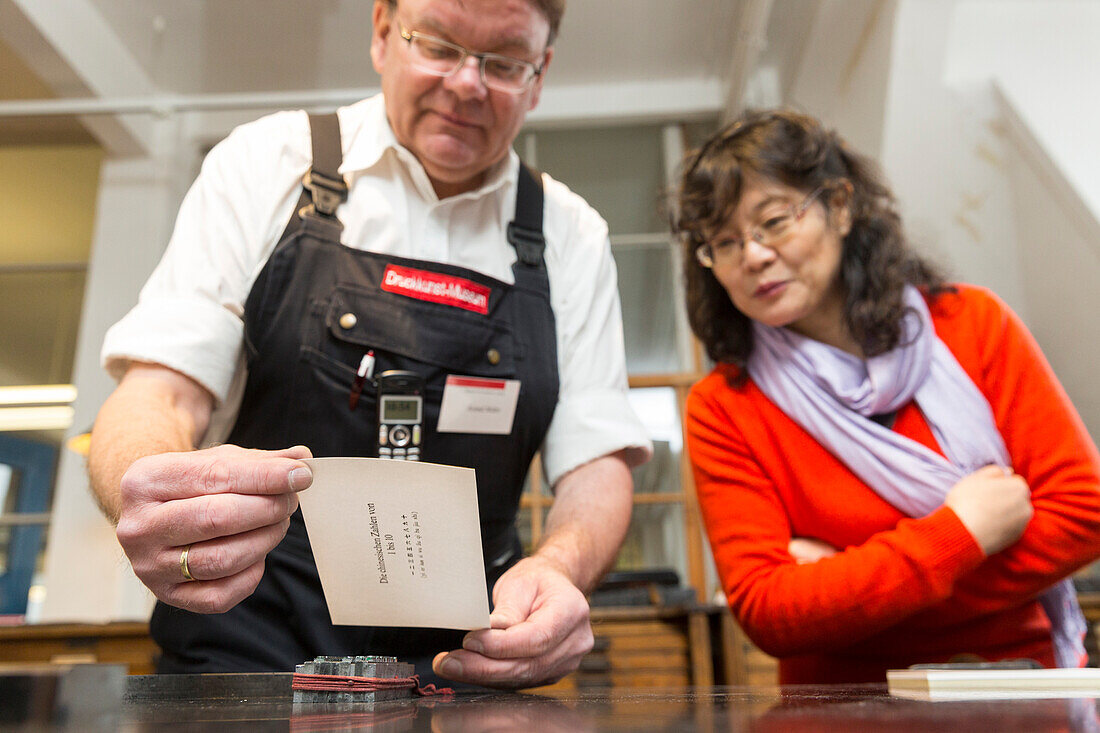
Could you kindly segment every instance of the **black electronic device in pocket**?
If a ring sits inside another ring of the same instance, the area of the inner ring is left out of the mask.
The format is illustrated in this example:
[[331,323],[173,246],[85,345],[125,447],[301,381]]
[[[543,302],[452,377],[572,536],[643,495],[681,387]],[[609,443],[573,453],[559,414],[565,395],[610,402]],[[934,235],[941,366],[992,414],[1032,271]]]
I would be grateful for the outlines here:
[[388,370],[378,375],[376,380],[378,399],[378,457],[399,460],[420,460],[422,432],[424,380],[414,372],[402,370]]

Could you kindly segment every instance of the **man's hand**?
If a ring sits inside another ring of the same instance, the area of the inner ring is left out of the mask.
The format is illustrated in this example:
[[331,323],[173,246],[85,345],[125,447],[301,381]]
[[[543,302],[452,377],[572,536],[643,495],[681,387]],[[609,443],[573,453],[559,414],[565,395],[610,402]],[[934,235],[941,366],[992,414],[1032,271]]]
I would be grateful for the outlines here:
[[[120,484],[120,510],[116,534],[138,577],[162,602],[199,613],[226,612],[254,591],[263,574],[265,556],[283,539],[298,503],[297,492],[311,485],[313,475],[300,459],[312,457],[309,450],[301,446],[280,451],[247,450],[236,446],[225,445],[205,450],[154,455],[136,460],[125,473]],[[180,557],[186,548],[188,569],[194,581],[185,578]]]
[[463,649],[438,654],[433,661],[433,669],[440,676],[462,682],[502,688],[522,688],[552,683],[576,669],[580,660],[594,645],[589,619],[589,607],[584,595],[554,563],[537,555],[520,561],[500,578],[493,589],[494,611],[490,617],[491,628],[469,632],[463,642]]
[[473,684],[514,689],[553,683],[576,669],[582,657],[593,647],[588,604],[583,591],[593,588],[614,557],[626,533],[631,511],[632,482],[629,467],[622,453],[604,455],[569,472],[554,485],[555,499],[547,518],[546,534],[536,554],[517,563],[499,578],[493,589],[494,612],[490,615],[490,629],[472,631],[464,638],[463,649],[441,653],[433,661],[433,670],[442,677]]

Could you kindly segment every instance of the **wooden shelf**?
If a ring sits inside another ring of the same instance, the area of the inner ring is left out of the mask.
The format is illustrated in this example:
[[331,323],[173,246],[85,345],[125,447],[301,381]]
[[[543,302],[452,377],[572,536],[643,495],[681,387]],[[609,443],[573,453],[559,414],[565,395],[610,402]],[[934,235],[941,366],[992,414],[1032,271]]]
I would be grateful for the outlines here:
[[710,686],[714,684],[735,684],[734,672],[744,666],[737,657],[741,652],[734,637],[726,632],[730,619],[728,609],[719,606],[700,605],[687,607],[599,607],[591,609],[591,617],[595,648],[582,660],[579,670],[553,685],[536,689],[540,692],[564,692],[613,686],[636,688],[653,687]]
[[[687,584],[696,590],[696,601],[703,602],[706,597],[706,579],[704,561],[704,544],[692,472],[685,448],[680,457],[680,492],[634,493],[634,505],[680,504],[683,508],[683,532],[687,563]],[[541,489],[543,482],[540,456],[536,456],[529,470],[528,490],[521,496],[520,507],[530,511],[530,532],[532,545],[537,546],[542,538],[546,514],[553,502],[553,497],[543,493]],[[678,372],[674,373],[630,375],[629,383],[630,388],[672,388],[675,392],[682,426],[687,396],[691,386],[704,376],[701,372]]]
[[148,624],[143,622],[117,622],[105,624],[35,624],[0,628],[0,663],[127,663],[130,674],[153,674],[160,651],[149,636]]
[[651,388],[658,387],[689,388],[705,376],[705,373],[685,372],[678,373],[629,375],[628,380],[629,388]]

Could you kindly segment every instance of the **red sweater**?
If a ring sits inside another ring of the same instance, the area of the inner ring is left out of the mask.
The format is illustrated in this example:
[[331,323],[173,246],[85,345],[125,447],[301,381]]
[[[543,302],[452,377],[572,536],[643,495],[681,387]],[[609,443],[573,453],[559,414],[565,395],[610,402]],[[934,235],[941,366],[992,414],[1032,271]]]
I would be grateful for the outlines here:
[[[1032,337],[1017,317],[993,293],[971,286],[958,286],[958,294],[942,294],[929,303],[936,332],[988,400],[1015,469],[1030,485],[1034,515],[1018,543],[988,558],[952,510],[944,506],[924,518],[909,518],[882,499],[776,406],[749,380],[735,388],[726,381],[737,368],[722,364],[693,388],[687,404],[688,442],[701,508],[718,570],[733,613],[751,639],[763,650],[780,658],[781,683],[884,681],[885,670],[972,653],[990,659],[1029,657],[1053,667],[1049,621],[1036,598],[1040,592],[1100,555],[1100,454]],[[912,402],[899,410],[893,429],[942,454],[918,408]],[[797,564],[787,551],[791,537],[818,538],[841,551],[811,564]]]

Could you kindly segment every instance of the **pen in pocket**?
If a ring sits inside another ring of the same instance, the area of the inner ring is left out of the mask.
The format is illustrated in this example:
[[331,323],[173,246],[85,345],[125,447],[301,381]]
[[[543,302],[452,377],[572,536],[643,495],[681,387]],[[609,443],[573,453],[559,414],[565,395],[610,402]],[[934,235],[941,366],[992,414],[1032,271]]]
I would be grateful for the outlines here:
[[373,350],[369,350],[362,358],[349,393],[349,409],[354,410],[357,405],[365,383],[372,378],[374,368],[375,358]]

